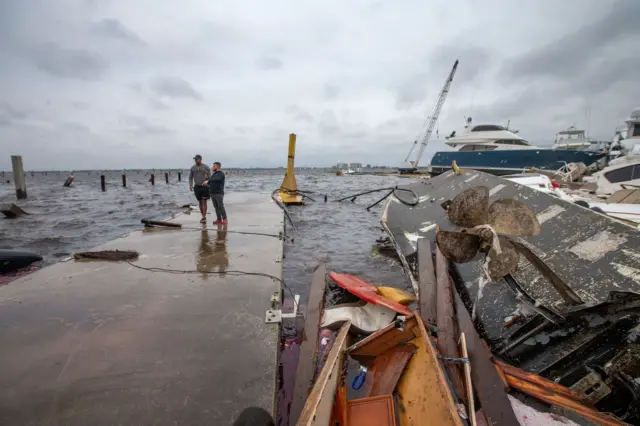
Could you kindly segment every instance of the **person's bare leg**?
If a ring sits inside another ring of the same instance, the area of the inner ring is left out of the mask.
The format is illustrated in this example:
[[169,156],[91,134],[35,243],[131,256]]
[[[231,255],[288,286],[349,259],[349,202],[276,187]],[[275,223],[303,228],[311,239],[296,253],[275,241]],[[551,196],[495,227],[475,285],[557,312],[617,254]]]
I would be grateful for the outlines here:
[[200,213],[201,211],[202,218],[206,219],[207,211],[207,200],[205,199],[199,201]]

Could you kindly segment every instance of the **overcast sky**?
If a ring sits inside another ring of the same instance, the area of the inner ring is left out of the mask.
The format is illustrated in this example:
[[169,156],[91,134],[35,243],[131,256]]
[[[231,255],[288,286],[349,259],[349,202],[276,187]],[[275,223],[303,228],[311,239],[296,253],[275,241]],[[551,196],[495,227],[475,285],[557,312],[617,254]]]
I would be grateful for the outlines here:
[[26,169],[157,168],[189,166],[195,153],[203,154],[207,163],[217,160],[228,166],[284,166],[289,132],[298,134],[296,165],[323,166],[341,161],[397,165],[402,161],[456,58],[460,64],[439,123],[439,137],[462,128],[465,116],[473,115],[475,123],[507,124],[520,129],[521,136],[536,143],[551,143],[557,131],[572,124],[589,129],[590,136],[607,141],[640,100],[640,0],[455,0],[337,1],[285,0],[227,1],[205,0],[0,0],[0,169],[10,169],[9,154],[22,154]]

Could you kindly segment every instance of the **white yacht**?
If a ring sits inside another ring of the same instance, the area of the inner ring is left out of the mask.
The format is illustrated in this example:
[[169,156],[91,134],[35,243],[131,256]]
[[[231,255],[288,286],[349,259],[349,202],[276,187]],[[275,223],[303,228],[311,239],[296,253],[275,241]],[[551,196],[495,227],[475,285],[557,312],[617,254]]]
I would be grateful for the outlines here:
[[493,124],[487,124],[473,125],[471,117],[467,117],[463,135],[456,135],[454,131],[450,136],[446,137],[446,144],[455,150],[460,152],[473,151],[490,151],[494,150],[525,149],[539,149],[539,147],[534,146],[518,135],[518,130],[505,127]]
[[616,129],[614,139],[610,149],[612,152],[617,151],[622,155],[633,152],[640,144],[640,107],[636,107],[631,113],[630,117],[625,120],[625,126]]
[[578,129],[574,126],[570,126],[570,127],[557,133],[555,143],[554,141],[553,149],[557,149],[584,150],[590,147],[591,143],[587,137],[585,130]]
[[550,147],[544,147],[532,145],[518,134],[518,130],[493,124],[473,125],[471,118],[467,118],[464,134],[457,136],[454,131],[444,142],[455,151],[438,151],[432,158],[429,170],[430,174],[435,175],[445,172],[451,168],[452,161],[456,161],[458,166],[474,169],[497,175],[511,174],[534,169],[549,171],[556,171],[564,165],[571,163],[583,163],[588,166],[605,156],[605,153],[571,149],[555,150]]

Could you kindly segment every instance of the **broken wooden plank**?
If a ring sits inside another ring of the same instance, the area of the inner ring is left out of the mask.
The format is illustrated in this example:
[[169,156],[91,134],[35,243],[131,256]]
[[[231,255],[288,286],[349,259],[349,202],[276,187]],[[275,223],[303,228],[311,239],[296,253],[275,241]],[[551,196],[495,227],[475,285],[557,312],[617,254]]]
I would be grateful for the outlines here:
[[297,426],[327,426],[329,425],[333,404],[338,386],[342,368],[342,361],[346,348],[346,341],[351,321],[347,321],[340,330],[324,366],[307,399],[296,423]]
[[143,219],[142,218],[141,223],[145,224],[145,226],[161,226],[177,228],[181,228],[182,224],[172,222],[155,220],[149,219]]
[[419,315],[415,315],[417,325],[413,329],[415,338],[409,342],[417,348],[397,386],[399,423],[403,426],[462,426],[462,422],[453,398],[453,393],[446,377],[434,346]]
[[420,313],[424,321],[429,324],[436,324],[437,312],[437,288],[434,264],[430,240],[427,238],[419,238],[417,245],[418,267],[419,305]]
[[410,344],[395,346],[374,359],[373,365],[369,370],[363,393],[364,397],[371,397],[384,395],[393,393],[399,380],[407,365],[416,350],[415,346]]
[[[468,362],[463,365],[464,370],[465,382],[466,386],[467,398],[467,409],[468,417],[470,420],[471,426],[476,426],[475,411],[475,407],[473,387],[471,377],[471,366],[469,362]],[[468,359],[468,354],[465,335],[464,333],[461,333],[460,337],[460,341],[461,357]]]
[[628,424],[610,415],[594,410],[567,396],[562,394],[555,393],[551,390],[532,382],[518,378],[509,374],[505,370],[505,375],[510,386],[523,393],[546,403],[568,409],[591,421],[601,425],[610,426],[616,426]]
[[291,424],[295,424],[303,408],[308,396],[309,390],[312,385],[313,378],[315,370],[315,358],[318,342],[318,335],[326,287],[326,276],[327,272],[325,264],[320,264],[313,273],[308,302],[305,315],[305,322],[301,337],[301,343],[299,359],[296,371],[290,415],[289,417]]
[[[452,358],[456,358],[458,355],[456,340],[458,334],[456,323],[451,280],[449,276],[448,266],[448,262],[436,244],[436,260],[435,264],[436,270],[437,294],[437,324],[438,336],[437,347],[442,356]],[[460,371],[456,365],[452,363],[445,363],[445,367],[454,390],[460,400],[465,400],[465,390]]]
[[521,369],[495,359],[494,362],[499,369],[503,372],[508,383],[507,375],[515,377],[519,379],[527,381],[543,387],[555,393],[560,394],[575,400],[588,407],[593,408],[591,401],[586,395],[566,387],[536,374],[525,371]]
[[417,325],[415,315],[407,316],[404,324],[401,329],[394,323],[393,323],[355,344],[348,349],[350,356],[354,358],[365,357],[375,357],[380,355],[397,345],[406,342],[414,336],[413,330]]
[[504,385],[492,361],[492,355],[485,343],[478,334],[468,312],[456,290],[454,296],[456,308],[456,315],[460,331],[464,333],[467,340],[468,357],[472,365],[471,376],[476,389],[476,394],[489,424],[497,426],[509,426],[519,424],[507,395],[504,390]]

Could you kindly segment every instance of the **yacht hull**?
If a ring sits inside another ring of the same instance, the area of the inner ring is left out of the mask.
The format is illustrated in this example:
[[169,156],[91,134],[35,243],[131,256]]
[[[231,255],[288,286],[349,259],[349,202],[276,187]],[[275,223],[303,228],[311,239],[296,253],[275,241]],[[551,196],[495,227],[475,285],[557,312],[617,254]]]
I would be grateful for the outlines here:
[[501,175],[517,173],[534,168],[539,170],[556,171],[566,163],[583,163],[588,166],[605,156],[603,152],[591,152],[579,150],[526,149],[515,149],[513,150],[475,151],[457,152],[459,151],[437,152],[431,160],[429,173],[436,175],[451,169],[451,165],[454,159],[459,167],[470,168],[495,175]]

